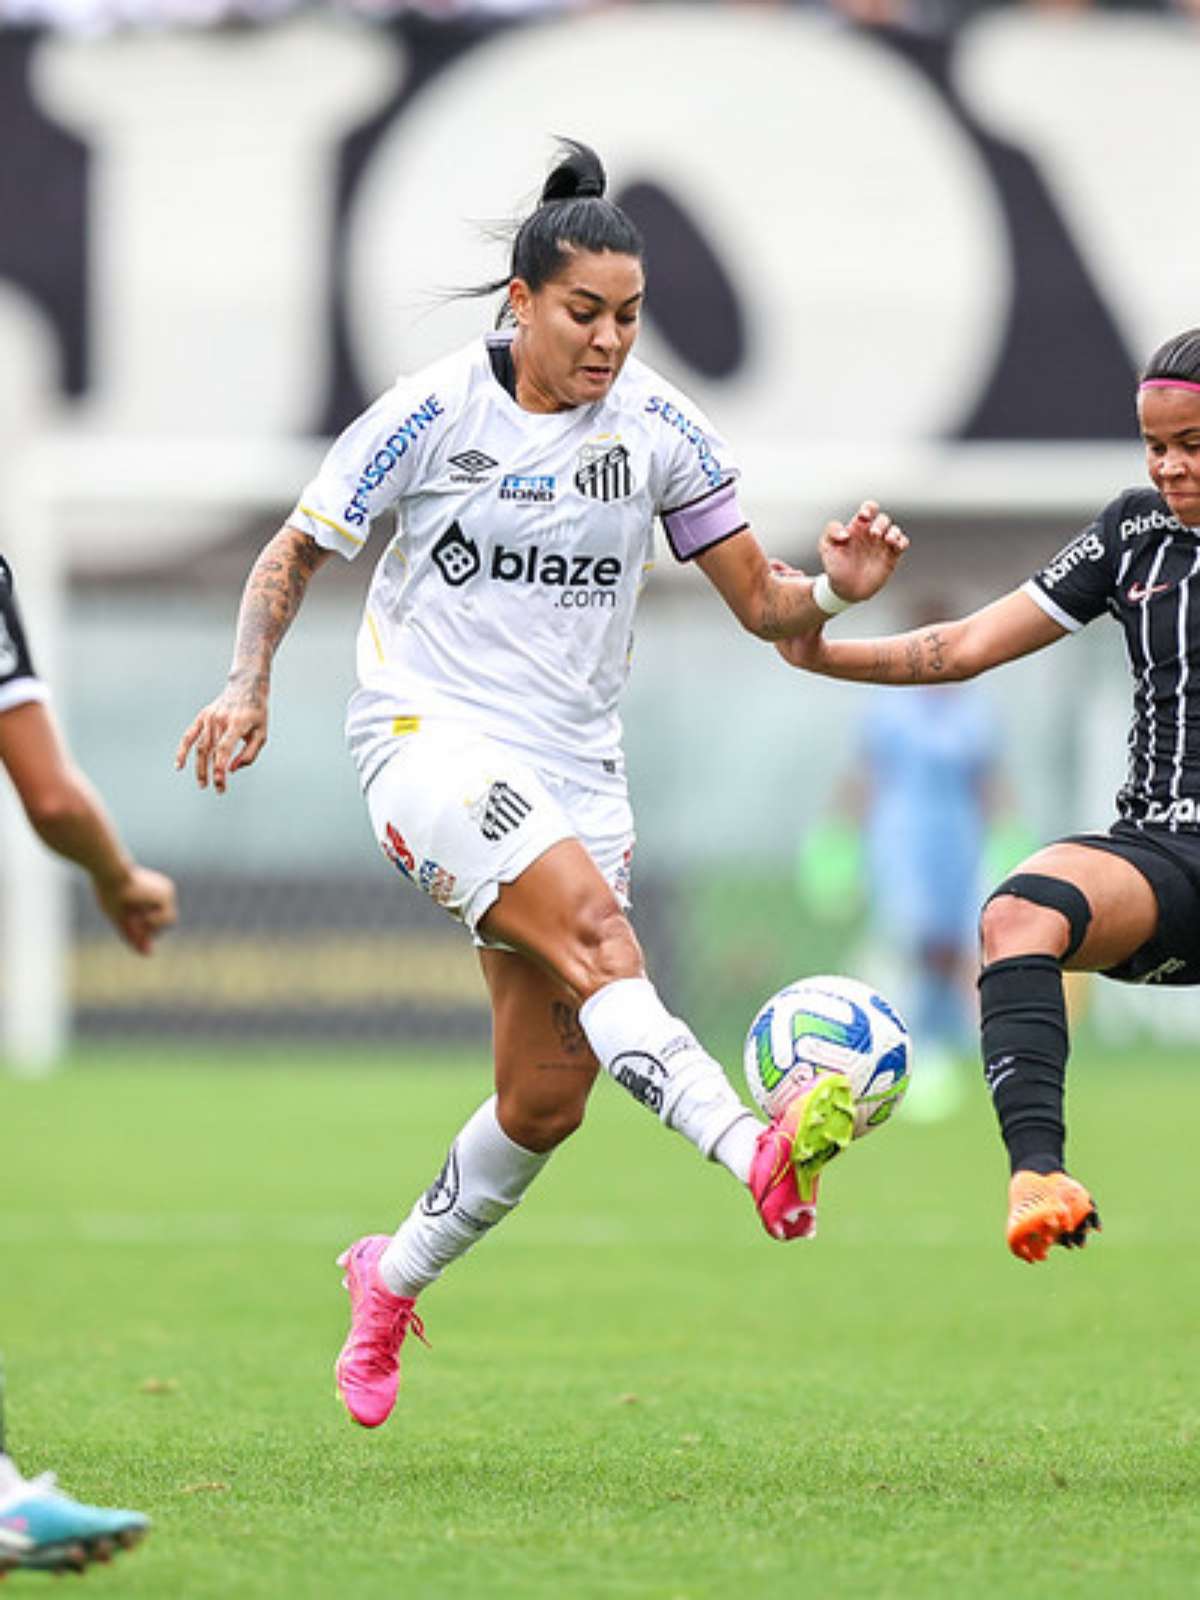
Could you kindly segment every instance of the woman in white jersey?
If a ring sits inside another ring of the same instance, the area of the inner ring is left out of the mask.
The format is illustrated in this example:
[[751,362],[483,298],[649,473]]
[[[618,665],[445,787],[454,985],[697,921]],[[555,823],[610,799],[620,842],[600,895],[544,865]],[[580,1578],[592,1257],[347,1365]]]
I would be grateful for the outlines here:
[[271,659],[315,572],[334,551],[352,559],[379,513],[397,507],[400,529],[376,568],[358,641],[359,687],[350,704],[347,729],[378,841],[395,866],[474,933],[493,1005],[496,1092],[461,1129],[440,1173],[394,1236],[367,1236],[342,1255],[353,1321],[336,1373],[349,1413],[366,1427],[381,1424],[396,1401],[400,1352],[420,1292],[516,1205],[555,1147],[579,1126],[599,1067],[749,1188],[768,1232],[780,1239],[813,1234],[818,1172],[851,1135],[850,1088],[837,1073],[820,1078],[767,1129],[748,1111],[718,1065],[656,995],[626,913],[633,834],[616,703],[626,675],[634,605],[652,556],[656,516],[677,559],[695,561],[745,628],[767,641],[798,636],[885,583],[907,540],[872,503],[824,533],[818,579],[773,569],[738,508],[735,467],[724,442],[688,399],[631,355],[645,290],[641,239],[628,217],[604,196],[605,173],[593,151],[571,143],[515,237],[506,287],[508,327],[399,382],[346,430],[247,579],[229,684],[183,735],[178,765],[194,750],[198,782],[224,790],[229,774],[254,761],[265,743]]

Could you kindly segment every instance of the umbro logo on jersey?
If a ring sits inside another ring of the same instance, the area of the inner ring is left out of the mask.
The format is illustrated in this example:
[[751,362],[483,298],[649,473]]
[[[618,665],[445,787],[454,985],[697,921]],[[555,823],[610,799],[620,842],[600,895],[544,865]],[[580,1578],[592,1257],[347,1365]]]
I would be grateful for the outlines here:
[[575,484],[581,493],[591,498],[606,502],[627,498],[633,491],[633,481],[628,448],[619,443],[608,445],[598,443],[585,445],[580,453],[579,466],[575,475]]
[[449,457],[450,464],[469,474],[480,474],[485,473],[498,466],[498,462],[485,453],[472,448]]
[[1135,583],[1128,588],[1127,597],[1130,602],[1137,604],[1145,601],[1158,594],[1166,592],[1174,586],[1169,583],[1150,585]]
[[484,800],[480,822],[480,831],[488,842],[496,842],[503,836],[518,827],[531,810],[531,803],[505,782],[501,780],[492,784]]
[[461,586],[480,571],[482,563],[477,543],[464,534],[458,522],[454,522],[438,541],[431,552],[432,558],[446,582],[452,586]]

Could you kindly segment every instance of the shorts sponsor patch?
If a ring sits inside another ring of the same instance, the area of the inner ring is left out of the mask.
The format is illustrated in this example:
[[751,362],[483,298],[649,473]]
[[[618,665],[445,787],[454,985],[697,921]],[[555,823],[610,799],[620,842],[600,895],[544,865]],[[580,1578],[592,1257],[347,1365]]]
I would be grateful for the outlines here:
[[415,858],[406,841],[393,824],[389,822],[386,827],[385,835],[380,841],[383,852],[402,874],[411,879],[414,875],[416,867]]
[[451,901],[457,881],[455,875],[434,861],[426,859],[421,862],[417,875],[417,881],[421,889],[438,904],[445,906]]

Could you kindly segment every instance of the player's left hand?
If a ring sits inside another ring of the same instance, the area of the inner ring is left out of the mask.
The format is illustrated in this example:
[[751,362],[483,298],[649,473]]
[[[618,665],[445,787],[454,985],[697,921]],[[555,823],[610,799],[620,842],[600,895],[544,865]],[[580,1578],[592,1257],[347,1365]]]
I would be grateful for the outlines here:
[[122,938],[139,954],[149,955],[156,939],[177,921],[176,889],[172,879],[156,870],[133,864],[120,879],[109,881],[94,880],[96,898],[101,908]]
[[909,543],[907,536],[875,502],[869,500],[863,502],[848,523],[830,521],[825,528],[818,546],[822,564],[835,593],[847,601],[858,602],[870,598],[885,585]]

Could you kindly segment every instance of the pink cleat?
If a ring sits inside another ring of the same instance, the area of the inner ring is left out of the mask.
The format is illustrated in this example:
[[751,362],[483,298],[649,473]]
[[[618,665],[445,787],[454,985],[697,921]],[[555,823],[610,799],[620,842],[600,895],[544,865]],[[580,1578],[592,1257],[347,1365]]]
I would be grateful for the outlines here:
[[808,1089],[794,1095],[759,1136],[748,1182],[765,1229],[777,1240],[814,1237],[816,1231],[816,1207],[818,1183],[822,1168],[850,1142],[853,1132],[854,1110],[853,1090],[848,1078],[837,1071],[821,1072]]
[[413,1298],[394,1295],[379,1280],[378,1261],[392,1240],[387,1235],[370,1235],[355,1242],[337,1258],[337,1264],[346,1270],[342,1285],[350,1292],[351,1326],[335,1367],[338,1392],[352,1418],[366,1428],[382,1425],[394,1407],[400,1380],[399,1351],[410,1329],[427,1344]]

